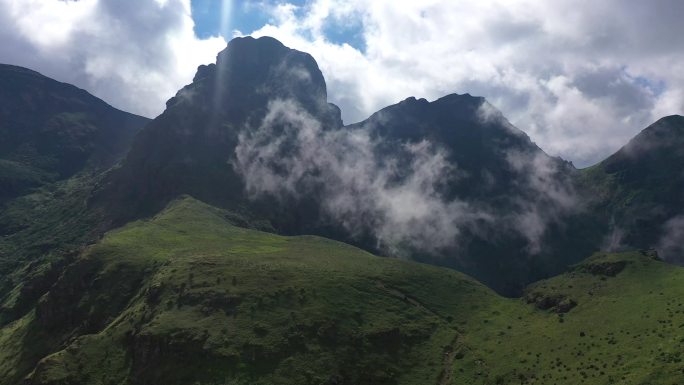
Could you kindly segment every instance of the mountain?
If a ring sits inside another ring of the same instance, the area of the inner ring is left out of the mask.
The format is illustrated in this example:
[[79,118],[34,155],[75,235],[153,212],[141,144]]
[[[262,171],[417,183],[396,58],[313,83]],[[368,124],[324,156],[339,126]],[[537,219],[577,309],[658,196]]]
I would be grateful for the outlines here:
[[180,194],[188,194],[208,202],[236,208],[246,200],[243,183],[231,164],[240,131],[266,116],[270,100],[281,99],[295,100],[305,110],[327,125],[336,128],[342,125],[339,108],[327,103],[325,81],[313,58],[309,55],[286,47],[273,38],[264,37],[257,39],[247,37],[233,39],[225,50],[218,54],[216,65],[200,66],[192,83],[179,91],[167,104],[167,109],[147,126],[136,139],[121,168],[114,171],[94,200],[105,205],[114,216],[113,221],[118,224],[143,216],[155,213]]
[[454,167],[452,171],[439,176],[441,199],[449,204],[464,206],[463,210],[454,210],[452,216],[462,216],[452,243],[432,253],[416,248],[412,252],[412,259],[452,267],[472,275],[501,293],[517,296],[527,283],[561,272],[569,264],[577,262],[593,252],[592,236],[586,234],[585,220],[586,208],[585,204],[590,198],[576,183],[578,172],[569,162],[548,156],[523,132],[508,122],[502,114],[481,97],[452,94],[432,102],[422,99],[409,98],[395,105],[384,108],[365,121],[350,127],[369,130],[374,138],[383,143],[383,154],[395,153],[408,143],[428,142],[446,151],[446,162]]
[[667,243],[668,232],[677,232],[677,220],[684,215],[684,173],[681,168],[684,164],[684,117],[675,115],[663,118],[642,131],[620,150],[602,162],[583,171],[586,182],[596,195],[601,197],[597,210],[601,211],[607,221],[608,234],[603,246],[609,249],[640,248],[658,248],[662,256],[669,260],[683,262],[682,255],[683,249]]
[[126,153],[133,137],[148,119],[117,110],[83,90],[51,79],[29,69],[3,64],[0,68],[0,204],[46,184],[66,179],[82,171],[102,171],[109,168]]
[[[501,292],[516,296],[528,282],[560,272],[569,263],[575,262],[594,251],[590,243],[579,243],[567,236],[565,221],[575,227],[573,219],[582,209],[581,198],[573,183],[577,169],[561,159],[549,157],[482,98],[453,94],[432,102],[411,98],[382,110],[360,123],[343,127],[338,108],[327,102],[325,81],[312,56],[288,48],[273,38],[234,38],[218,56],[216,65],[200,66],[193,81],[167,102],[167,109],[137,136],[126,159],[102,181],[89,203],[102,209],[111,228],[155,213],[182,193],[269,223],[281,234],[314,234],[354,244],[369,251],[391,256],[405,256],[461,269]],[[424,200],[421,211],[406,219],[397,209],[400,201],[410,196]]]
[[534,384],[676,383],[681,376],[680,325],[683,321],[684,269],[657,261],[652,253],[597,254],[565,274],[531,286],[522,299],[503,298],[476,281],[453,270],[375,256],[345,244],[311,236],[285,237],[233,225],[240,217],[184,196],[149,220],[134,222],[112,232],[80,253],[43,298],[22,318],[0,330],[0,384],[112,384],[212,384],[221,383],[244,384]]

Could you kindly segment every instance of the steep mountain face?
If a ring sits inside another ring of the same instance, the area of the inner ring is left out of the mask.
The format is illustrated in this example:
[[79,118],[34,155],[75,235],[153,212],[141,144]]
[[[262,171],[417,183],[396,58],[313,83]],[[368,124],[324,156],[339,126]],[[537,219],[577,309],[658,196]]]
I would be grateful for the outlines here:
[[[397,152],[408,143],[428,142],[443,151],[451,169],[438,175],[439,195],[448,214],[456,219],[451,226],[435,229],[453,238],[440,248],[427,252],[419,247],[412,247],[413,258],[434,264],[450,266],[473,275],[498,291],[510,295],[519,293],[524,284],[560,271],[593,251],[593,237],[586,234],[586,201],[590,199],[576,184],[578,171],[569,163],[549,156],[533,143],[526,134],[512,125],[484,99],[467,95],[447,95],[433,102],[411,98],[377,112],[367,120],[351,127],[368,131],[381,144],[380,153],[384,156]],[[460,206],[459,210],[448,210],[455,205]]]
[[295,101],[303,109],[327,126],[334,128],[342,126],[339,109],[327,103],[326,86],[323,77],[311,55],[287,48],[275,39],[265,37],[257,39],[247,37],[233,39],[226,49],[219,54],[215,65],[200,66],[192,83],[179,91],[176,96],[168,101],[164,113],[152,121],[137,138],[128,156],[120,169],[114,171],[93,201],[108,207],[116,223],[123,223],[130,219],[155,213],[173,198],[185,193],[215,204],[236,208],[245,202],[244,185],[232,166],[239,133],[260,121],[267,114],[270,101],[279,99]]
[[7,65],[0,65],[0,326],[23,316],[49,288],[78,248],[99,235],[95,231],[99,218],[85,206],[95,181],[108,169],[125,155],[134,136],[148,119],[117,110],[83,90],[51,79],[28,69]]
[[683,262],[684,249],[680,246],[684,235],[684,173],[684,116],[670,116],[661,119],[641,132],[616,153],[597,165],[584,171],[584,178],[602,199],[599,209],[604,213],[609,231],[603,246],[609,249],[634,248],[658,248],[662,257],[675,262]]
[[[382,151],[386,154],[394,152],[405,143],[426,141],[438,145],[448,151],[448,160],[457,168],[455,177],[449,184],[448,198],[499,200],[509,193],[513,194],[522,187],[516,184],[523,178],[526,171],[517,169],[507,157],[512,156],[520,156],[526,161],[537,156],[544,157],[544,161],[562,164],[560,160],[549,158],[521,131],[511,125],[481,97],[453,94],[439,99],[431,103],[424,99],[409,98],[398,104],[385,108],[355,126],[370,130],[372,137],[384,140]],[[484,116],[487,112],[493,116]]]
[[148,119],[117,110],[83,90],[70,85],[58,82],[28,69],[9,65],[0,65],[0,204],[25,193],[30,189],[52,182],[65,179],[83,170],[101,171],[110,167],[126,153],[133,137]]

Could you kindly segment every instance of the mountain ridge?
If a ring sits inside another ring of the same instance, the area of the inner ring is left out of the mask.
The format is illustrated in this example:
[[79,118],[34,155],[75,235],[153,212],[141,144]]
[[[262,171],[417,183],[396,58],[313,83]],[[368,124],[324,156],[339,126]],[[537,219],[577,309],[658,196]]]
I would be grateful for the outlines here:
[[51,79],[37,72],[20,67],[1,64],[0,72],[0,157],[3,167],[0,203],[46,183],[64,179],[84,170],[103,170],[110,167],[125,154],[134,134],[146,123],[147,119],[115,109],[100,99],[77,87]]

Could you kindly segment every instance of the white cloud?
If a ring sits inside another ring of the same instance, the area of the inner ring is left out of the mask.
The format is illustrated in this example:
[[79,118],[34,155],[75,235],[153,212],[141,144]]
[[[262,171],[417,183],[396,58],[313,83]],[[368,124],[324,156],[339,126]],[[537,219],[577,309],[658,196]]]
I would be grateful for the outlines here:
[[0,39],[4,42],[0,47],[0,62],[25,66],[49,76],[84,88],[117,107],[132,112],[153,117],[163,110],[165,101],[184,85],[190,82],[198,65],[214,62],[216,55],[227,44],[223,38],[217,37],[201,40],[194,33],[189,0],[87,0],[71,1],[49,0],[0,0]]
[[660,257],[667,261],[678,263],[684,263],[684,215],[680,215],[672,218],[663,225],[663,234],[656,247]]
[[[458,171],[448,162],[446,152],[428,142],[404,143],[396,157],[377,157],[379,139],[373,139],[366,128],[332,130],[324,129],[319,121],[293,100],[272,100],[269,105],[268,112],[257,127],[247,127],[241,131],[236,151],[235,169],[244,177],[247,190],[253,197],[268,193],[278,198],[290,197],[311,199],[318,197],[323,210],[355,236],[369,231],[378,239],[379,246],[396,255],[402,253],[407,246],[429,251],[456,246],[462,228],[476,229],[478,221],[493,222],[493,216],[460,200],[446,201],[438,191],[440,186],[457,175]],[[399,165],[402,156],[410,160],[405,164]]]
[[[418,142],[394,142],[394,155],[387,155],[382,148],[392,142],[374,135],[374,124],[336,129],[325,126],[295,101],[277,99],[270,102],[265,116],[260,122],[250,121],[240,132],[233,165],[243,177],[250,197],[269,195],[277,199],[297,199],[317,202],[325,213],[347,229],[352,235],[374,235],[381,248],[394,255],[401,255],[407,251],[438,252],[448,248],[451,256],[474,235],[488,239],[496,236],[519,235],[526,239],[529,253],[536,254],[544,249],[544,237],[550,224],[562,224],[562,219],[584,209],[570,181],[561,169],[562,163],[539,152],[511,151],[504,154],[510,169],[523,177],[515,179],[518,186],[507,194],[506,210],[497,209],[474,198],[447,197],[445,190],[458,190],[458,182],[468,174],[449,159],[449,152],[438,144],[425,140]],[[486,120],[504,119],[493,107],[485,104],[479,115]]]
[[[412,95],[434,99],[448,93],[469,93],[484,96],[547,151],[585,165],[599,160],[617,149],[641,129],[664,115],[684,113],[684,47],[677,42],[684,32],[681,16],[684,12],[684,3],[673,0],[659,0],[648,2],[611,0],[600,2],[562,0],[551,2],[524,0],[399,1],[395,0],[362,1],[314,0],[302,9],[281,1],[271,6],[272,22],[255,31],[242,31],[256,36],[271,35],[290,46],[311,53],[319,63],[328,82],[330,99],[341,106],[346,122],[363,119],[376,110]],[[333,28],[355,21],[363,26],[364,51],[342,44],[334,44],[325,35],[326,26]]]
[[506,158],[510,166],[526,179],[519,182],[533,193],[534,199],[527,197],[511,198],[515,200],[517,208],[508,218],[512,227],[521,233],[528,241],[528,250],[533,254],[539,253],[543,248],[543,238],[550,224],[561,224],[568,215],[580,212],[585,208],[567,175],[562,171],[561,166],[556,160],[541,153],[531,154],[511,151],[506,154]]

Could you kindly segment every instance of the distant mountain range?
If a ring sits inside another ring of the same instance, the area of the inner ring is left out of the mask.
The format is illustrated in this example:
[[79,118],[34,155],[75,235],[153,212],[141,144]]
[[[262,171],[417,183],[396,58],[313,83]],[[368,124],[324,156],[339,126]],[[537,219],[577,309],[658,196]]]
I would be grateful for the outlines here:
[[[558,324],[568,320],[568,330],[608,341],[635,338],[648,347],[660,346],[651,320],[592,333],[594,322],[609,322],[600,315],[602,298],[614,300],[614,314],[630,318],[634,310],[621,291],[645,299],[667,326],[678,316],[679,268],[657,261],[684,262],[684,118],[667,116],[642,131],[618,152],[594,166],[579,170],[561,158],[549,156],[483,98],[453,94],[431,102],[413,97],[378,111],[363,122],[344,126],[339,108],[328,102],[324,77],[312,56],[286,47],[273,38],[234,38],[213,64],[199,67],[193,81],[168,101],[166,110],[153,121],[120,111],[82,90],[19,67],[0,64],[0,363],[0,384],[191,383],[293,383],[329,384],[478,383],[610,383],[626,377],[628,383],[675,378],[668,357],[657,368],[666,374],[657,379],[632,347],[611,355],[611,368],[594,363],[607,348],[599,342],[564,336]],[[586,355],[569,374],[570,350],[561,352],[564,342]],[[641,268],[655,279],[673,279],[667,289],[638,276]],[[676,334],[673,328],[661,331],[668,355]],[[497,346],[486,333],[513,340],[517,346]],[[648,293],[633,294],[629,284],[648,285]],[[506,353],[517,358],[494,366]],[[530,337],[521,332],[526,327],[542,334]],[[639,369],[628,374],[628,357]],[[495,292],[454,270],[473,276]]]

